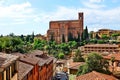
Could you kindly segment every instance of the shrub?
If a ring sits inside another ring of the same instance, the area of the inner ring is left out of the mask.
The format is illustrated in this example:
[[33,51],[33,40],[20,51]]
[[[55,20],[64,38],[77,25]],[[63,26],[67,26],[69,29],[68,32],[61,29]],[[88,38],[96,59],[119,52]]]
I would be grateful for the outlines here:
[[64,57],[64,53],[59,53],[59,56],[58,54],[59,59],[63,59]]

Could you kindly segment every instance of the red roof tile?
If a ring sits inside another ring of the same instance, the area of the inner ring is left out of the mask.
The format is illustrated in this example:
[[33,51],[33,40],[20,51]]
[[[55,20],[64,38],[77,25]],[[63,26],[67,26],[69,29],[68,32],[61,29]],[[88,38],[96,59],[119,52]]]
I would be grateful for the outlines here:
[[113,53],[115,54],[111,54],[107,56],[102,56],[106,59],[111,59],[112,57],[116,58],[114,59],[120,61],[120,53]]
[[18,72],[18,79],[21,80],[33,69],[33,66],[20,61],[17,63],[19,63]]
[[94,71],[91,72],[83,75],[81,75],[77,77],[76,76],[76,80],[118,80],[118,79],[110,75],[105,74]]
[[72,69],[79,69],[80,66],[84,64],[84,62],[72,62],[69,64],[69,68]]

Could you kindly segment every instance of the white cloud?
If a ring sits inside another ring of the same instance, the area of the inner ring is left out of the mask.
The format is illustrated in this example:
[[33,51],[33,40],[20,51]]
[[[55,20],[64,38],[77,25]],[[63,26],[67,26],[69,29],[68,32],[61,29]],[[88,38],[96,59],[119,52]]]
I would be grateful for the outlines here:
[[1,5],[0,6],[0,26],[5,26],[5,25],[9,26],[10,25],[14,25],[19,26],[16,24],[24,24],[28,26],[29,25],[31,25],[39,27],[39,31],[43,33],[47,33],[46,32],[49,26],[49,21],[62,20],[74,20],[78,19],[78,12],[84,12],[84,19],[85,23],[84,26],[88,25],[89,31],[93,30],[96,31],[99,29],[104,28],[110,28],[112,26],[116,26],[113,28],[120,27],[120,7],[117,7],[112,9],[104,10],[103,8],[107,5],[99,4],[105,0],[86,0],[89,2],[83,1],[84,8],[69,8],[62,6],[58,6],[56,10],[56,11],[47,12],[38,10],[38,11],[33,8],[32,7],[31,3],[27,2],[25,2],[21,4],[12,4],[7,6]]
[[104,1],[105,0],[89,0],[90,3],[100,3]]
[[[16,24],[23,23],[21,24],[25,23],[25,19],[27,21],[28,19],[28,22],[30,18],[31,19],[35,17],[34,13],[33,15],[34,10],[29,2],[24,2],[26,3],[18,4],[12,4],[7,6],[1,5],[0,6],[0,18],[2,19],[6,19],[7,20],[8,19],[9,20],[8,23],[10,22],[12,24]],[[1,22],[0,20],[0,23],[4,24],[4,22],[7,26],[6,22],[1,21],[3,22]]]
[[106,7],[106,6],[100,3],[104,2],[104,0],[88,0],[86,1],[82,1],[82,3],[85,7],[94,9],[98,9]]
[[[78,19],[78,12],[84,12],[84,18],[85,16],[84,20],[85,22],[84,26],[86,26],[87,25],[89,29],[89,31],[93,30],[95,31],[102,28],[110,28],[115,26],[116,27],[120,27],[120,17],[119,19],[120,15],[120,7],[118,7],[111,9],[105,10],[99,9],[83,8],[76,9],[74,8],[68,8],[60,6],[60,8],[59,6],[55,12],[46,13],[48,12],[44,13],[46,12],[39,14],[41,15],[37,16],[35,20],[38,22],[45,23],[49,24],[47,23],[49,23],[49,21],[53,20],[51,21],[60,20],[65,20]],[[48,26],[50,25],[46,25]]]
[[92,9],[96,8],[94,9],[104,8],[105,6],[106,5],[92,3],[87,2],[83,2],[84,6],[88,8],[94,8]]

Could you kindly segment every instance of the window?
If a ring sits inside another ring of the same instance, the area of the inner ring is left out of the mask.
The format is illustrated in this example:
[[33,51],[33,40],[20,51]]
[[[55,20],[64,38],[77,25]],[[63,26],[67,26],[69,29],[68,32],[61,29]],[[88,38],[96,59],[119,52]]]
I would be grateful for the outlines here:
[[82,18],[80,15],[79,19],[81,20]]
[[3,80],[4,76],[3,78],[3,73],[1,71],[0,76],[0,80]]
[[11,70],[12,78],[14,76],[17,71],[16,62],[14,62],[11,66]]
[[10,68],[9,66],[6,70],[6,80],[10,80]]

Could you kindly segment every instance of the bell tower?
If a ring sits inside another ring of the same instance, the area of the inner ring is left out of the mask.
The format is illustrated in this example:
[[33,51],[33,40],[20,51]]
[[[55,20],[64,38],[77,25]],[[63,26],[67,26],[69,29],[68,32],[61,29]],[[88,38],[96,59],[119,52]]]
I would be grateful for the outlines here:
[[83,12],[79,12],[81,13],[78,13],[78,19],[83,21]]

